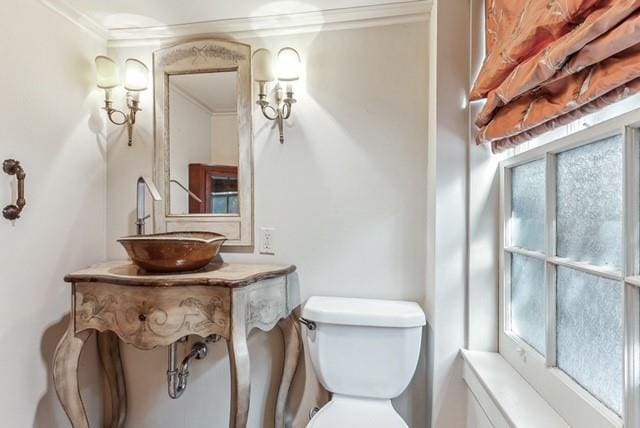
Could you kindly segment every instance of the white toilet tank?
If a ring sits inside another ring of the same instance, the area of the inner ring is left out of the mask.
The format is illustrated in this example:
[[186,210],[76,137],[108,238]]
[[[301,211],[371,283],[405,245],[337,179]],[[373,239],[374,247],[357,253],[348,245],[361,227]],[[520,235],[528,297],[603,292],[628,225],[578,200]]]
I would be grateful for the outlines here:
[[327,390],[334,393],[359,397],[390,399],[399,396],[410,382],[418,362],[422,332],[422,328],[425,324],[425,316],[419,305],[414,302],[352,298],[324,297],[310,297],[303,310],[302,317],[315,323],[316,329],[307,331],[310,357],[320,381]]

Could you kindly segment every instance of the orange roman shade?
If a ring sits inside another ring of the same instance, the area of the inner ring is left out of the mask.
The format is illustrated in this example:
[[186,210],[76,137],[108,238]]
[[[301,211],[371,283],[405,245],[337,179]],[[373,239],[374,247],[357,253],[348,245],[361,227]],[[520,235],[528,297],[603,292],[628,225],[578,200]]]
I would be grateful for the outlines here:
[[475,122],[479,129],[476,138],[477,144],[490,143],[494,152],[499,152],[640,91],[640,0],[486,0],[486,34],[487,56],[470,94],[470,100],[487,99]]

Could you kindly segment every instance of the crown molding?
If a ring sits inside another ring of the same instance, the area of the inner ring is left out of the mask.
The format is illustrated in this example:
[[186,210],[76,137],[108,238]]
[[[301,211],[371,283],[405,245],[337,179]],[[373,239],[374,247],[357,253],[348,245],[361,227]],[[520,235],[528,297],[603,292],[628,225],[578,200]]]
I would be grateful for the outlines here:
[[109,40],[109,30],[105,28],[85,14],[72,6],[65,0],[57,0],[53,1],[49,0],[39,0],[42,4],[63,17],[90,34],[102,40],[107,41]]
[[54,5],[51,0],[41,0],[42,3],[81,27],[107,40],[109,47],[122,47],[152,45],[162,45],[198,36],[219,36],[240,39],[254,37],[261,37],[369,27],[424,21],[429,18],[433,0],[417,0],[378,5],[334,9],[319,11],[248,18],[238,18],[174,25],[139,28],[126,28],[106,29],[86,15],[68,4],[65,0],[56,0]]

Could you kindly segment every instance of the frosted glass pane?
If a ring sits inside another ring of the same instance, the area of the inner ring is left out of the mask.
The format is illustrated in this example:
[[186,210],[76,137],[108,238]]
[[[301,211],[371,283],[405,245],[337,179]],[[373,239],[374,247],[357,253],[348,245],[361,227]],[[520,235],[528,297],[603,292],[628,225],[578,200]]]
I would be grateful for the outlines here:
[[623,311],[623,287],[621,283],[562,267],[557,268],[557,366],[565,372],[606,405],[621,415],[622,403]]
[[545,210],[545,163],[544,159],[528,163],[512,168],[511,173],[512,190],[511,211],[511,245],[544,252],[545,248],[544,232]]
[[536,259],[512,253],[511,260],[511,330],[525,341],[541,353],[545,354],[545,297],[544,262]]
[[623,148],[621,135],[558,154],[557,159],[557,255],[571,259],[614,268],[618,270],[622,270],[622,240]]

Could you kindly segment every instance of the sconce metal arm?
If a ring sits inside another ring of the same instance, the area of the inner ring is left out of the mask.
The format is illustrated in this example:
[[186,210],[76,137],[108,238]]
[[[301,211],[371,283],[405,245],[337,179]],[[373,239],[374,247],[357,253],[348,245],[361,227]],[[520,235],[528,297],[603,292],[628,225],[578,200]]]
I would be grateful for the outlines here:
[[[111,94],[110,90],[105,90],[105,105],[103,108],[107,113],[108,118],[111,123],[119,126],[126,125],[128,134],[128,145],[132,146],[132,138],[133,126],[136,121],[136,113],[141,110],[139,107],[139,102],[136,97],[129,92],[127,94],[127,106],[129,110],[128,114],[120,110],[113,108],[113,103],[111,99]],[[118,114],[122,116],[122,120],[117,120],[113,115]]]
[[[105,106],[103,109],[107,112],[107,116],[110,122],[116,125],[123,125],[127,123],[128,119],[127,115],[123,111],[115,109],[109,106]],[[114,116],[116,114],[122,115],[122,120],[118,121]]]
[[262,94],[259,95],[259,100],[255,103],[260,106],[263,115],[269,120],[277,121],[276,122],[279,132],[279,140],[281,144],[284,143],[284,121],[290,117],[292,110],[292,105],[297,101],[293,98],[293,94],[288,92],[287,97],[283,99],[279,98],[277,108],[270,105],[268,101],[265,101],[266,95]]
[[292,98],[288,97],[283,100],[283,108],[282,106],[283,114],[283,119],[287,119],[290,117],[292,109],[292,104],[296,102],[296,100]]
[[[276,108],[275,108],[265,101],[263,102],[258,101],[257,104],[260,105],[262,113],[263,113],[264,117],[265,117],[270,120],[276,120],[278,117],[279,113]],[[272,114],[268,114],[268,112],[271,112]]]

